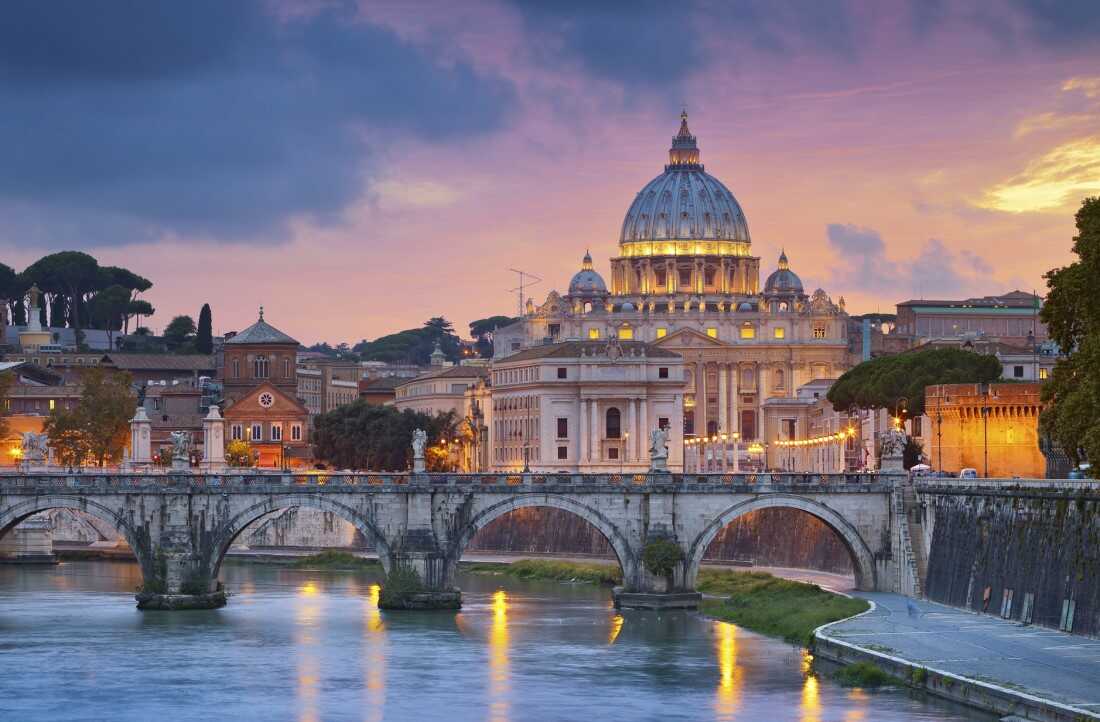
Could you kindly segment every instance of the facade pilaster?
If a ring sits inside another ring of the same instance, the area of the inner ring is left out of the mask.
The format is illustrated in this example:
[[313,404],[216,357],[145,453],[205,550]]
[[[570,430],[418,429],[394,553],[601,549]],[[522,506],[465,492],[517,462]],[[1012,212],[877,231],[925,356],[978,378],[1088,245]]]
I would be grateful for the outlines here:
[[729,405],[727,373],[728,375],[728,365],[723,363],[717,364],[718,376],[718,392],[719,414],[718,426],[720,432],[726,432],[729,430],[728,421],[728,409]]

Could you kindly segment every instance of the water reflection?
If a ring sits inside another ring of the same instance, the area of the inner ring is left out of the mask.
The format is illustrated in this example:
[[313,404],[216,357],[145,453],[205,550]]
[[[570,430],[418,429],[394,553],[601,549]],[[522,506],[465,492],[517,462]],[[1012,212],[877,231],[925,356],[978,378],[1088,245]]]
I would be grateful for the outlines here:
[[365,610],[364,658],[366,663],[365,698],[365,719],[369,722],[378,722],[383,719],[385,703],[386,645],[384,627],[379,607],[380,585],[374,584],[369,587]]
[[297,692],[299,713],[297,722],[320,722],[317,708],[320,667],[317,646],[316,626],[320,615],[320,605],[317,599],[318,589],[314,582],[309,581],[299,585],[296,591],[295,638],[297,645]]
[[803,650],[801,667],[804,676],[803,683],[801,705],[801,722],[820,722],[821,704],[819,697],[819,682],[812,669],[813,657],[810,653]]
[[624,617],[620,614],[615,614],[612,618],[612,623],[608,643],[613,645],[621,632],[624,622]]
[[742,671],[738,665],[737,654],[737,626],[724,622],[714,622],[718,663],[720,676],[715,707],[717,720],[733,720],[739,705],[740,691],[742,680]]
[[490,686],[489,691],[490,713],[489,717],[492,722],[506,722],[509,717],[509,702],[508,697],[510,684],[509,637],[507,622],[508,605],[505,591],[499,590],[493,594],[493,616],[490,637],[489,663],[490,669]]

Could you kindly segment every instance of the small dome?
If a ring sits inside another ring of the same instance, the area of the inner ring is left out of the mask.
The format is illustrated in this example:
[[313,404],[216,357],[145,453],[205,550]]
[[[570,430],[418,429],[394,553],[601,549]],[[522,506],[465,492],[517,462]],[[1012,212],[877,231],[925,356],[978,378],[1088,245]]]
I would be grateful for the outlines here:
[[748,302],[743,302],[739,304],[737,311],[742,312],[751,312],[754,310],[752,304]]
[[779,256],[778,268],[765,280],[764,294],[804,294],[804,289],[799,276],[790,270],[788,260],[784,250]]
[[620,308],[620,312],[632,312],[636,310],[634,305],[628,301],[622,304]]
[[573,276],[570,282],[568,292],[570,296],[599,296],[608,295],[607,287],[602,277],[594,270],[591,255],[586,252],[582,262],[582,269]]

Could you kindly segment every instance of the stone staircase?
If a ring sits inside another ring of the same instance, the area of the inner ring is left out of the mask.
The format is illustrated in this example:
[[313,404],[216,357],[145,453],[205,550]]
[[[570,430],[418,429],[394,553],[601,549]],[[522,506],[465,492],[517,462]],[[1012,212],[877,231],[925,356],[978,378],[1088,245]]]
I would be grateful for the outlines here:
[[923,580],[927,579],[928,561],[923,541],[924,537],[923,520],[914,485],[912,483],[904,485],[902,494],[906,525],[906,530],[910,539],[913,558],[916,564],[918,584],[922,585]]
[[915,508],[916,500],[911,484],[907,483],[900,483],[895,486],[892,500],[898,545],[897,556],[897,570],[898,576],[897,591],[902,594],[919,598],[923,596],[921,566],[918,560],[918,550],[920,544],[914,544],[910,517],[911,509]]

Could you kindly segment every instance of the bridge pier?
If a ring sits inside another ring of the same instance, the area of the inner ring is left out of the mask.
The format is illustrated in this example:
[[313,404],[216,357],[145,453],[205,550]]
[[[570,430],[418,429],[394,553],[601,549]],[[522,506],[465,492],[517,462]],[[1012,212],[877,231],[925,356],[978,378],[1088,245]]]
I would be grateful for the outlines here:
[[144,610],[216,609],[226,605],[227,594],[212,573],[213,568],[197,550],[191,524],[191,495],[176,494],[165,497],[161,511],[162,526],[159,539],[152,544],[153,561],[152,570],[146,570],[144,584],[135,596],[138,608]]
[[[656,504],[650,499],[650,533],[645,542],[636,552],[637,561],[633,578],[628,580],[624,573],[624,586],[613,589],[613,602],[616,609],[660,610],[683,609],[693,610],[698,608],[702,595],[687,583],[687,564],[688,554],[684,544],[672,536],[671,513],[664,520],[658,516],[655,524],[652,516],[658,503],[663,506],[663,499]],[[680,552],[680,557],[668,575],[656,573],[645,564],[645,549],[650,543],[672,542]]]

